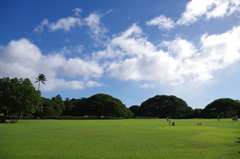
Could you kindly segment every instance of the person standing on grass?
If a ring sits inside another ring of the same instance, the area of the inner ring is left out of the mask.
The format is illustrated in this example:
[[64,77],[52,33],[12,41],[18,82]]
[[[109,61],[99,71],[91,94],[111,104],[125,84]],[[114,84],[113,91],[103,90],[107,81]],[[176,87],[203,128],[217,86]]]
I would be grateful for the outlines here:
[[220,121],[220,118],[218,114],[217,119],[218,117],[218,121]]
[[171,118],[168,118],[169,123],[169,127],[171,124]]
[[167,123],[169,119],[167,116],[166,120],[167,118]]

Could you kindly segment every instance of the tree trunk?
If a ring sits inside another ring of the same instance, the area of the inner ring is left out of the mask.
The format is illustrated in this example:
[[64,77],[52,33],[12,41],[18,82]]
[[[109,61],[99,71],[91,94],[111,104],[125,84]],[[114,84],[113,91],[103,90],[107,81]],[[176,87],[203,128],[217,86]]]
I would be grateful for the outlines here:
[[19,117],[19,120],[22,120],[23,115],[22,111]]
[[224,113],[226,119],[227,117],[227,111],[225,109]]
[[39,80],[38,91],[40,87],[40,82]]

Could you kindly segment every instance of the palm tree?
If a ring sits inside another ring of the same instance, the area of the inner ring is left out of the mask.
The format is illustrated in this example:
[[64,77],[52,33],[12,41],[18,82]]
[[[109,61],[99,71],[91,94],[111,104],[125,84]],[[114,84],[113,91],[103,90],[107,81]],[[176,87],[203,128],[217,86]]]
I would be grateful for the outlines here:
[[35,79],[38,81],[34,81],[36,82],[34,83],[39,82],[38,89],[39,91],[40,83],[41,81],[44,85],[45,83],[43,82],[47,81],[45,75],[43,74],[39,74],[39,76]]

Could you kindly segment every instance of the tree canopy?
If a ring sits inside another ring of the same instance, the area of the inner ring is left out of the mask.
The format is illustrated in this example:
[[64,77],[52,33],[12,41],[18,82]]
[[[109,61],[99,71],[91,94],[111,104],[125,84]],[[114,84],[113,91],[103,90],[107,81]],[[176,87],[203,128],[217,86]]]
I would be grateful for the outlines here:
[[138,117],[139,115],[139,110],[140,106],[136,105],[132,105],[134,106],[130,106],[129,108],[130,112],[131,110],[132,112],[136,118],[137,115]]
[[189,113],[191,113],[192,108],[187,106],[187,103],[183,100],[182,99],[175,96],[169,95],[171,96],[163,95],[157,95],[154,97],[150,98],[142,103],[140,106],[139,110],[139,114],[142,116],[146,116],[165,117],[180,118],[185,116]]
[[57,96],[52,98],[52,100],[47,98],[42,97],[42,110],[36,112],[34,115],[40,117],[59,117],[62,113],[65,108],[64,105],[63,100],[62,102],[61,97],[62,96],[58,95]]
[[209,104],[205,107],[202,113],[204,117],[215,117],[219,115],[219,116],[226,117],[232,117],[232,116],[237,114],[240,109],[240,102],[238,100],[234,100],[230,98],[222,98],[215,100]]
[[76,107],[72,110],[75,111],[73,114],[81,115],[83,116],[84,115],[97,116],[99,119],[101,116],[116,117],[132,117],[133,115],[131,111],[118,99],[106,94],[96,94],[88,98],[84,98],[75,103],[76,105]]
[[[2,122],[5,122],[6,116],[13,114],[33,114],[40,117],[58,117],[62,115],[73,116],[84,116],[86,115],[100,118],[101,116],[108,117],[128,117],[145,116],[165,118],[165,117],[178,118],[210,117],[214,117],[218,116],[225,117],[231,117],[240,113],[240,101],[227,98],[220,98],[210,103],[203,109],[196,109],[194,110],[182,99],[172,95],[169,96],[165,95],[157,95],[144,101],[140,106],[134,105],[128,108],[122,103],[122,101],[107,94],[96,94],[88,98],[74,99],[76,98],[71,99],[67,98],[64,102],[59,94],[51,99],[41,97],[40,91],[35,89],[29,79],[17,78],[12,78],[6,77],[0,79],[0,114],[3,114]],[[36,82],[41,82],[45,84],[46,78],[43,74],[39,74]]]
[[2,122],[5,122],[6,116],[10,114],[21,114],[19,113],[31,114],[38,110],[41,102],[41,98],[40,91],[36,91],[31,82],[28,78],[24,79],[20,78],[20,79],[16,78],[10,79],[9,77],[5,77],[0,79],[0,112],[4,114],[4,117],[2,118]]

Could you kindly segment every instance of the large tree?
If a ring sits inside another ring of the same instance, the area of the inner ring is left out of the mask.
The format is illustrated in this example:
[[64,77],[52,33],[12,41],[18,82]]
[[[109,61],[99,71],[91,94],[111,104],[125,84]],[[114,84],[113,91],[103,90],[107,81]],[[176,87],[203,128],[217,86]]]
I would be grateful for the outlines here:
[[49,98],[42,97],[42,105],[43,107],[41,111],[37,111],[34,115],[38,117],[44,118],[45,117],[58,117],[62,114],[64,109],[65,109],[64,102],[63,104],[62,97],[59,95],[55,96],[57,97],[52,97],[52,99],[47,99]]
[[139,114],[139,112],[138,114],[140,106],[136,105],[132,105],[134,106],[130,106],[129,109],[134,115],[135,117],[140,115]]
[[[115,117],[132,117],[133,115],[133,113],[118,99],[106,94],[97,94],[83,100],[81,100],[81,104],[79,105],[79,111],[81,111],[81,114],[87,115],[96,116],[99,118],[102,116]],[[75,110],[77,110],[78,108],[78,106],[76,106]]]
[[63,115],[69,115],[67,116],[71,115],[71,112],[74,107],[73,101],[69,100],[69,98],[66,98],[64,102],[65,109],[62,114]]
[[39,75],[36,79],[35,83],[39,82],[37,83],[39,83],[38,86],[38,91],[40,87],[40,83],[46,84],[45,83],[46,80],[47,82],[47,79],[44,74],[39,74]]
[[206,106],[202,112],[202,115],[205,117],[215,117],[219,115],[223,117],[232,117],[232,116],[237,114],[240,108],[240,102],[238,100],[234,100],[230,98],[221,98],[216,100],[215,100]]
[[29,79],[24,79],[20,78],[20,79],[16,78],[10,79],[9,77],[5,77],[0,79],[0,112],[4,114],[3,119],[2,117],[2,122],[5,122],[6,116],[10,114],[24,114],[22,113],[28,114],[33,114],[37,109],[38,111],[41,100],[40,91],[35,90],[35,89]]
[[191,108],[187,106],[187,103],[183,100],[182,99],[175,96],[169,95],[171,96],[163,95],[156,95],[155,97],[149,98],[149,99],[145,101],[140,105],[139,112],[141,116],[148,116],[161,117],[165,117],[180,118],[184,117],[188,114],[191,113]]

